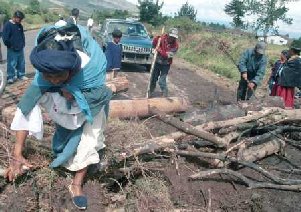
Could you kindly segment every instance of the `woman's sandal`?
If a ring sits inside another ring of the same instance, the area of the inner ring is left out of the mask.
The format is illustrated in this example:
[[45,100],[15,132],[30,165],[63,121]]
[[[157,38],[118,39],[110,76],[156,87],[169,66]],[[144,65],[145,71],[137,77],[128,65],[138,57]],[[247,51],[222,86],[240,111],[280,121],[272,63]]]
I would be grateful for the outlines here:
[[75,196],[72,190],[72,186],[80,186],[82,185],[70,184],[68,187],[69,191],[71,195],[72,201],[73,203],[78,209],[83,210],[87,209],[87,197],[83,195],[79,196]]

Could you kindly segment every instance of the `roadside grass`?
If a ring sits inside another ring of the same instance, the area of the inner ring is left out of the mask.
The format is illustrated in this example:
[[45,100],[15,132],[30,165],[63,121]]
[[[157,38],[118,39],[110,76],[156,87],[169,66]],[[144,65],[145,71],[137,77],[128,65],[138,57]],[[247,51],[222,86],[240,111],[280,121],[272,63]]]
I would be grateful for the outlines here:
[[134,184],[127,188],[127,199],[125,207],[126,211],[146,211],[144,212],[159,211],[166,212],[170,211],[174,211],[173,204],[169,193],[169,189],[167,183],[162,177],[158,176],[146,176],[136,180]]
[[[220,42],[224,43],[224,47],[234,60],[237,65],[240,55],[245,49],[254,47],[257,42],[258,41],[249,34],[241,33],[237,33],[230,31],[218,32],[213,32],[202,30],[203,31],[186,36],[181,37],[181,44],[179,49],[178,56],[202,68],[204,68],[235,81],[239,79],[239,73],[236,66],[220,47]],[[266,75],[270,74],[270,69],[272,64],[277,60],[279,56],[281,51],[288,48],[287,46],[269,45],[266,52],[269,59],[269,63],[267,68]]]

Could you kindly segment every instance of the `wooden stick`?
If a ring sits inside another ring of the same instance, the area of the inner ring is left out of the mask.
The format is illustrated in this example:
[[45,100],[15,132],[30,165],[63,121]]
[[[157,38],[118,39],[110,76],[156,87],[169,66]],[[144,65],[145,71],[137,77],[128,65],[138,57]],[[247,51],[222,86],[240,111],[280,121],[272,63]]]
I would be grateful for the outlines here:
[[176,151],[176,155],[177,154],[181,156],[200,157],[210,158],[217,159],[224,161],[229,161],[231,162],[240,164],[244,166],[252,169],[260,173],[271,180],[276,184],[291,185],[301,184],[301,180],[293,179],[284,179],[274,175],[270,173],[266,170],[259,166],[251,162],[243,161],[240,160],[236,158],[227,156],[224,154],[207,153],[201,152],[180,151]]
[[209,122],[201,125],[199,127],[204,129],[208,131],[216,128],[222,128],[245,123],[260,119],[278,111],[278,107],[277,109],[273,108],[269,109],[267,109],[263,111],[256,112],[252,115],[244,116],[245,117],[240,117],[224,121]]
[[160,112],[158,116],[155,117],[166,123],[175,127],[188,134],[194,135],[198,137],[206,140],[210,142],[218,147],[223,147],[228,146],[228,141],[225,141],[221,138],[213,134],[201,129],[198,129],[191,125],[187,123],[183,122],[176,118],[175,117],[164,114],[160,114]]
[[301,184],[291,185],[281,185],[265,182],[255,182],[246,177],[240,173],[229,169],[211,169],[213,170],[202,171],[189,177],[192,180],[202,179],[210,176],[216,174],[226,174],[234,176],[241,180],[244,183],[251,189],[260,188],[267,188],[283,190],[297,191],[301,191]]
[[[154,56],[153,59],[151,66],[150,73],[150,78],[148,83],[148,87],[147,91],[146,98],[149,98],[150,96],[150,89],[151,83],[153,76],[153,72],[154,68],[158,53],[157,50],[155,50]],[[161,37],[164,33],[165,29],[164,25],[161,32],[161,35],[158,40],[156,47],[156,49],[158,48],[160,47],[161,41]]]

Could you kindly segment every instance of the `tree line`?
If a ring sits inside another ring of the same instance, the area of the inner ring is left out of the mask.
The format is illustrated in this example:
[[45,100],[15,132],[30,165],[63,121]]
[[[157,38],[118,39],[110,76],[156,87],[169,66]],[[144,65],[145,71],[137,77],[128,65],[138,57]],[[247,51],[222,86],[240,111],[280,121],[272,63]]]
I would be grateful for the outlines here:
[[[292,24],[293,18],[287,16],[288,10],[289,12],[288,3],[299,0],[232,0],[230,3],[226,4],[224,9],[225,13],[229,15],[233,18],[232,24],[235,28],[246,29],[252,29],[257,32],[261,32],[265,38],[270,33],[275,34],[279,34],[279,29],[278,22],[282,22],[289,25]],[[253,21],[248,17],[253,16]]]

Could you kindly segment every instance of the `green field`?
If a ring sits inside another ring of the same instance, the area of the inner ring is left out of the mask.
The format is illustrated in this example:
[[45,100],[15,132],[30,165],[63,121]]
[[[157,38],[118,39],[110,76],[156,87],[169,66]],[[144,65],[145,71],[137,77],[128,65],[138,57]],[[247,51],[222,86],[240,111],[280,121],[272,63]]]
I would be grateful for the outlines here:
[[[212,71],[218,74],[226,77],[235,80],[239,79],[239,73],[235,65],[229,57],[225,54],[225,50],[232,56],[236,63],[238,62],[240,55],[246,48],[250,48],[254,47],[257,42],[254,36],[250,34],[228,30],[216,32],[211,31],[204,29],[199,32],[191,34],[182,38],[178,56],[198,66]],[[267,74],[268,74],[271,67],[270,64],[273,64],[278,58],[281,51],[288,48],[287,46],[269,45],[268,44],[267,55],[269,59],[269,64]]]

